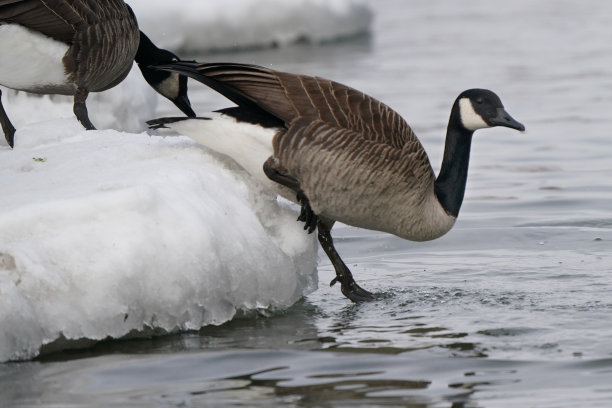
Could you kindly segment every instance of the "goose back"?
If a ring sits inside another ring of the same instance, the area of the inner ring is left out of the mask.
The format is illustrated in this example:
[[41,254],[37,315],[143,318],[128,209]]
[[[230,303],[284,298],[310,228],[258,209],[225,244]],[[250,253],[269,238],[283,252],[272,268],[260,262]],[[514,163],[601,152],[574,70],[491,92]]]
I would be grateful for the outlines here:
[[[0,0],[0,21],[7,23],[15,23],[53,39],[68,45],[68,49],[62,60],[68,78],[65,84],[56,84],[53,93],[74,94],[78,86],[91,91],[101,91],[112,87],[125,78],[129,72],[139,44],[139,31],[136,19],[130,8],[121,0],[106,0],[102,2],[90,0]],[[38,91],[47,93],[51,89],[45,88]]]
[[297,118],[305,118],[324,122],[338,128],[354,130],[359,137],[399,148],[403,148],[406,143],[416,143],[422,149],[418,140],[410,127],[400,115],[381,102],[359,91],[337,82],[318,77],[281,72],[254,65],[224,63],[222,64],[200,64],[197,69],[205,78],[198,78],[239,105],[248,109],[261,108],[289,125]]

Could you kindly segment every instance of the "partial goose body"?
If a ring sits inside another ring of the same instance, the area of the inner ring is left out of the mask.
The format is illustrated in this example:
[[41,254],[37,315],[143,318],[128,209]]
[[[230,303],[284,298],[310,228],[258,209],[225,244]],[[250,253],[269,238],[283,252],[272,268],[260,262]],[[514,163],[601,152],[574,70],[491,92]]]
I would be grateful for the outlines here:
[[343,294],[354,301],[373,299],[373,295],[358,286],[334,247],[330,232],[335,220],[359,227],[388,232],[410,240],[419,241],[434,239],[448,232],[456,220],[464,195],[472,136],[475,130],[500,125],[524,131],[524,126],[510,117],[497,96],[491,91],[479,89],[465,91],[459,95],[452,108],[447,133],[445,152],[440,174],[435,177],[425,150],[409,126],[396,112],[377,100],[347,86],[322,78],[280,72],[252,65],[175,63],[157,67],[192,77],[219,92],[235,103],[236,107],[223,109],[210,120],[167,118],[149,122],[154,127],[169,127],[209,147],[233,158],[256,177],[264,181],[264,175],[275,183],[277,192],[301,204],[302,210],[299,220],[304,221],[309,232],[317,228],[319,241],[335,268],[337,277],[331,283],[340,282]]
[[[35,93],[47,93],[73,95],[76,91],[76,86],[69,81],[62,60],[69,48],[67,44],[45,36],[18,24],[0,24],[0,54],[4,60],[0,66],[0,84],[9,88]],[[27,44],[26,48],[22,44]]]
[[[0,85],[27,92],[75,95],[74,113],[86,129],[95,129],[89,119],[85,102],[89,92],[98,92],[114,87],[128,75],[134,61],[148,59],[145,66],[139,65],[147,81],[159,92],[170,99],[188,116],[195,116],[187,98],[186,78],[179,79],[178,75],[149,70],[147,66],[151,63],[179,61],[175,54],[156,48],[140,30],[133,12],[122,0],[107,0],[103,2],[92,0],[71,1],[67,0],[0,0]],[[8,143],[13,147],[14,128],[0,103],[0,120]],[[174,84],[172,90],[168,85],[169,78]],[[156,81],[148,80],[152,75]]]

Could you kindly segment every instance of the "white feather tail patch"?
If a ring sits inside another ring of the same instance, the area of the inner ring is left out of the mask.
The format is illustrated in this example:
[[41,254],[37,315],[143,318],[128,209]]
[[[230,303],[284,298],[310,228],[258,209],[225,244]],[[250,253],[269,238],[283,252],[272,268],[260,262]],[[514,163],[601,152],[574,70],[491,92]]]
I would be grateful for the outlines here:
[[237,121],[233,118],[219,113],[214,113],[207,115],[212,120],[192,119],[187,119],[167,124],[166,127],[186,136],[216,152],[230,157],[254,177],[268,184],[271,182],[265,175],[263,171],[263,164],[273,153],[272,139],[276,133],[276,129],[266,128],[256,125]]

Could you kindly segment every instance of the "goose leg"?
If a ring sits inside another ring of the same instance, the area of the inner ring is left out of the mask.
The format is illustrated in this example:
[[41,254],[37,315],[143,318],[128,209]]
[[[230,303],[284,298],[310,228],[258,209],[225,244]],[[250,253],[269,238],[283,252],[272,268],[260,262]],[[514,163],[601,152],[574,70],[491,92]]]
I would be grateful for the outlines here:
[[269,179],[289,188],[297,193],[297,199],[301,206],[301,213],[297,220],[305,222],[305,228],[309,233],[313,232],[315,228],[318,228],[318,241],[330,260],[336,272],[336,277],[331,281],[330,286],[333,286],[336,282],[340,282],[342,294],[354,302],[358,302],[374,300],[374,295],[360,287],[355,281],[349,269],[340,257],[334,246],[330,231],[334,223],[332,220],[322,219],[316,215],[310,206],[309,200],[300,187],[298,180],[288,175],[282,173],[273,167],[274,159],[270,158],[264,163],[263,170]]
[[319,219],[317,224],[318,232],[318,239],[321,246],[327,255],[335,269],[336,277],[331,281],[330,286],[332,286],[339,281],[341,285],[341,290],[345,297],[356,303],[364,301],[368,301],[375,300],[375,296],[368,291],[360,287],[353,278],[352,274],[335,249],[331,235],[331,229],[333,225],[333,221]]
[[0,123],[2,127],[6,141],[12,149],[14,146],[14,135],[16,130],[10,121],[6,112],[2,104],[1,99],[2,93],[0,89]]
[[89,91],[83,88],[79,87],[74,97],[73,111],[79,122],[83,125],[86,130],[94,130],[96,129],[89,119],[88,114],[87,108],[85,102],[88,96]]
[[310,206],[309,200],[305,194],[301,189],[297,180],[290,176],[281,173],[272,166],[269,160],[265,162],[263,167],[265,175],[273,181],[289,188],[297,193],[297,200],[301,207],[301,212],[297,219],[297,220],[305,223],[304,228],[309,234],[313,232],[317,225],[318,218]]

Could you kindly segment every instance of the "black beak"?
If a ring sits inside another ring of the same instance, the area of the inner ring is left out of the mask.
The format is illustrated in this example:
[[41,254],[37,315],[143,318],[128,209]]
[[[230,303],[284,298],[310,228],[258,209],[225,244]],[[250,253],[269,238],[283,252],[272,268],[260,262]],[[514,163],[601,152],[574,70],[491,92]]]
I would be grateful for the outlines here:
[[196,117],[196,114],[191,107],[191,105],[187,95],[179,95],[177,98],[172,101],[179,109],[189,117]]
[[525,131],[525,126],[511,117],[505,110],[504,108],[497,108],[497,116],[491,119],[490,120],[490,125],[495,126],[502,126],[507,127],[521,131]]

